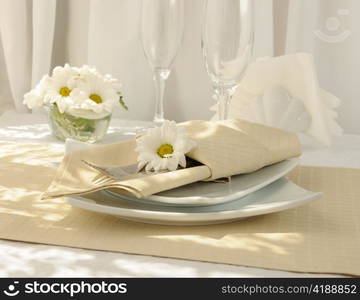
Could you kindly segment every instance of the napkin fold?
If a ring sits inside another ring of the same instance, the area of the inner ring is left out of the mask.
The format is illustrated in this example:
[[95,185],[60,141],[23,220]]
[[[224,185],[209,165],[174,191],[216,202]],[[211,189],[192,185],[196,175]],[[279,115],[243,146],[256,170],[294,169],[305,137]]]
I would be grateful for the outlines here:
[[[259,58],[253,63],[249,67],[231,100],[229,110],[229,114],[231,118],[239,118],[254,121],[251,103],[263,95],[267,91],[275,87],[281,87],[287,90],[290,96],[303,102],[304,106],[311,116],[312,121],[306,133],[327,146],[331,145],[332,136],[342,135],[342,130],[337,121],[337,107],[341,104],[341,100],[320,87],[313,56],[306,53],[296,53],[282,56]],[[283,111],[277,110],[280,118]]]
[[220,122],[196,121],[189,121],[177,125],[186,129],[188,135],[197,142],[197,147],[186,155],[201,165],[164,173],[150,174],[124,172],[119,176],[115,176],[103,170],[107,168],[122,168],[126,170],[137,164],[136,138],[108,145],[98,146],[71,152],[66,154],[52,182],[42,198],[50,198],[84,194],[106,189],[114,189],[119,193],[131,194],[139,198],[144,197],[198,181],[205,180],[214,180],[224,177],[253,172],[261,168],[301,154],[300,142],[295,134],[278,129],[242,120],[228,120]]

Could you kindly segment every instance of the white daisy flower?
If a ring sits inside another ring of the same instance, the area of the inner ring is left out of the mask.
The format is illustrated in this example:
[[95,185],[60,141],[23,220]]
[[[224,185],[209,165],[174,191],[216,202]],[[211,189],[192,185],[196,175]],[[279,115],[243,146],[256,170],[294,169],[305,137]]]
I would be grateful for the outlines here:
[[136,152],[138,152],[138,169],[140,170],[144,168],[146,172],[154,171],[156,172],[164,170],[174,171],[180,166],[186,168],[186,161],[185,154],[192,150],[196,144],[193,140],[188,137],[184,128],[177,127],[175,122],[166,120],[163,124],[162,127],[150,129],[143,135],[138,138],[136,142],[137,142]]
[[36,86],[34,89],[24,95],[24,98],[23,103],[26,105],[31,109],[43,106],[44,104],[44,99],[45,91],[46,91],[44,87],[45,86],[45,82],[48,80],[49,76],[45,75]]
[[45,81],[44,88],[46,92],[44,96],[44,103],[49,104],[56,103],[61,113],[65,112],[73,104],[73,100],[70,96],[71,92],[76,85],[76,81],[74,79],[75,75],[78,73],[78,69],[71,67],[67,64],[63,67],[59,66],[54,68],[52,75]]
[[76,79],[86,79],[87,74],[88,75],[101,76],[97,69],[94,67],[87,65],[83,65],[82,67],[78,69],[78,73],[76,75]]
[[54,69],[51,76],[46,75],[36,87],[24,96],[24,103],[30,108],[34,108],[40,106],[47,106],[56,105],[61,113],[65,112],[78,117],[95,119],[104,117],[110,115],[118,103],[126,110],[128,109],[124,101],[120,90],[121,86],[118,80],[109,75],[101,75],[95,68],[86,65],[80,68],[72,67],[65,63],[64,67],[59,66]]
[[102,75],[98,72],[96,68],[86,65],[84,65],[79,71],[78,75],[76,76],[76,80],[86,83],[89,78],[93,78],[96,77],[100,79],[101,78],[105,82],[110,83],[115,90],[119,92],[120,91],[122,86],[118,80],[109,74]]
[[81,74],[77,83],[77,87],[71,91],[70,95],[74,102],[74,109],[88,110],[92,111],[96,113],[102,113],[104,112],[111,113],[119,100],[119,95],[117,91],[113,87],[113,83],[104,79],[103,77],[87,71],[86,69],[85,73]]

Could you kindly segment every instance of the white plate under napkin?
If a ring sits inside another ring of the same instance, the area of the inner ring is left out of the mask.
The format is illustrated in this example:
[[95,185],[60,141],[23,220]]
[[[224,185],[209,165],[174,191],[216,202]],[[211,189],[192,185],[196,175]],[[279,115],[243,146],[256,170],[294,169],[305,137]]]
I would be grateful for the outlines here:
[[103,191],[84,197],[69,197],[65,199],[72,205],[91,211],[113,215],[122,218],[145,223],[161,224],[166,225],[203,225],[216,224],[230,222],[253,216],[272,213],[300,206],[315,200],[321,197],[321,193],[316,193],[303,189],[285,178],[281,178],[275,182],[245,197],[229,202],[221,204],[208,206],[188,207],[182,207],[147,204],[130,200],[121,199]]
[[255,172],[248,174],[233,176],[229,183],[197,182],[149,196],[143,199],[139,199],[135,197],[128,195],[119,194],[114,191],[107,190],[107,192],[112,194],[115,197],[119,197],[125,199],[150,203],[166,205],[187,206],[199,206],[214,205],[231,201],[238,199],[256,191],[286,175],[297,166],[299,162],[299,158],[292,158],[263,168]]

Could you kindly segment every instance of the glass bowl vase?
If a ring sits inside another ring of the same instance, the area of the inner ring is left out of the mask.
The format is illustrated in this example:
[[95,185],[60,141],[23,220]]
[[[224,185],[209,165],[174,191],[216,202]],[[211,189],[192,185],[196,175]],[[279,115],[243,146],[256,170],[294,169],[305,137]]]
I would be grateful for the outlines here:
[[111,114],[97,118],[95,117],[87,118],[80,116],[70,114],[65,112],[63,113],[60,112],[57,105],[53,104],[49,109],[49,122],[52,134],[59,140],[64,141],[68,138],[84,142],[94,143],[102,139],[106,135],[111,119]]

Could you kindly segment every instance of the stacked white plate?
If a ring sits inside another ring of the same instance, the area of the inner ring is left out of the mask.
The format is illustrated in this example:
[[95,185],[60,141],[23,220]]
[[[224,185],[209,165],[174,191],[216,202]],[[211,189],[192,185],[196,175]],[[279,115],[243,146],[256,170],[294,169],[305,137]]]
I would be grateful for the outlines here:
[[150,196],[144,199],[139,199],[111,191],[105,190],[92,195],[87,195],[83,197],[68,197],[67,201],[72,205],[88,210],[112,215],[131,220],[147,223],[173,225],[204,225],[230,222],[253,216],[277,212],[306,204],[321,197],[321,193],[315,193],[302,188],[283,177],[298,165],[300,159],[294,158],[264,168],[250,174],[233,176],[230,183],[198,182]]

